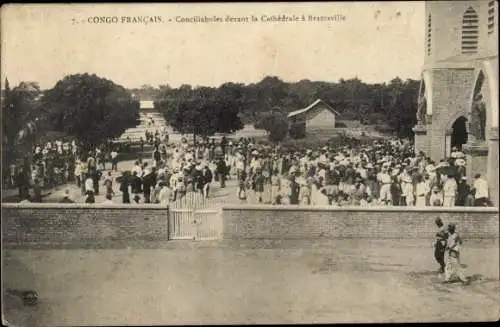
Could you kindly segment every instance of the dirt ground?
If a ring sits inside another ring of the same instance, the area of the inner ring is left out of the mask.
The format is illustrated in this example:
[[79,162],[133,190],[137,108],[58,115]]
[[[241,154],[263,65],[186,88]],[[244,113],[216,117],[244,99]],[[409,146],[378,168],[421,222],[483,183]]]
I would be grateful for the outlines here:
[[163,243],[117,245],[114,249],[36,250],[7,250],[3,252],[3,287],[17,290],[34,289],[39,293],[39,304],[35,307],[23,307],[19,300],[12,296],[4,296],[4,317],[13,324],[21,326],[76,325],[211,324],[383,322],[410,322],[477,321],[496,320],[500,317],[499,248],[498,240],[465,242],[462,257],[467,276],[471,277],[472,283],[466,287],[460,284],[443,284],[437,273],[429,240],[355,240],[295,241],[200,242],[182,241]]

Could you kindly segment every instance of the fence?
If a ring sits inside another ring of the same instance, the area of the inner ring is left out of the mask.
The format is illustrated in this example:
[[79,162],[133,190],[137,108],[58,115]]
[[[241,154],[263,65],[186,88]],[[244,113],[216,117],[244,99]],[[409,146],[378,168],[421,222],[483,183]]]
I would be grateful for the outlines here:
[[219,239],[222,231],[222,218],[221,205],[212,199],[204,199],[198,194],[189,194],[178,201],[172,203],[169,207],[169,239],[176,240],[188,239],[195,240],[210,240]]

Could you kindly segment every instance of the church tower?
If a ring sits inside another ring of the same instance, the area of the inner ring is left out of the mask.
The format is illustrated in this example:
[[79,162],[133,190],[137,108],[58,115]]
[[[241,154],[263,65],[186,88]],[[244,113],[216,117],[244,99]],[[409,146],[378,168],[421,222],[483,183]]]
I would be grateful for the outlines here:
[[498,207],[498,172],[499,166],[498,143],[498,76],[498,1],[426,1],[425,6],[425,35],[424,64],[422,72],[417,118],[418,122],[414,129],[416,151],[422,151],[436,161],[449,157],[454,146],[460,148],[466,153],[468,178],[470,183],[475,173],[479,173],[486,177],[490,185],[490,198]]

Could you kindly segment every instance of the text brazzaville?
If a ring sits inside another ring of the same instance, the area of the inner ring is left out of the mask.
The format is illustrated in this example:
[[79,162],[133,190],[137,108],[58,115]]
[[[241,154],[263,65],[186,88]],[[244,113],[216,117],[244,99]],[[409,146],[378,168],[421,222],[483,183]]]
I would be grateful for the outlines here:
[[344,15],[338,14],[328,16],[300,15],[290,15],[282,14],[280,15],[263,15],[259,18],[261,22],[268,22],[272,23],[277,22],[298,22],[302,21],[313,22],[326,22],[343,21],[347,19]]
[[92,16],[87,18],[87,22],[93,24],[117,24],[119,23],[128,24],[126,23],[135,24],[163,23],[163,21],[161,16]]

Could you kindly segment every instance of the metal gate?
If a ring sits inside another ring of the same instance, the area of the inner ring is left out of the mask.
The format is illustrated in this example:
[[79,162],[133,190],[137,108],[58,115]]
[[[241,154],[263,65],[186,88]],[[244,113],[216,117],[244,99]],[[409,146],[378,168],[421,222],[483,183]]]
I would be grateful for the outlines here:
[[187,197],[171,203],[169,207],[169,239],[176,240],[214,240],[219,239],[222,227],[222,218],[220,205],[209,199],[191,198]]

